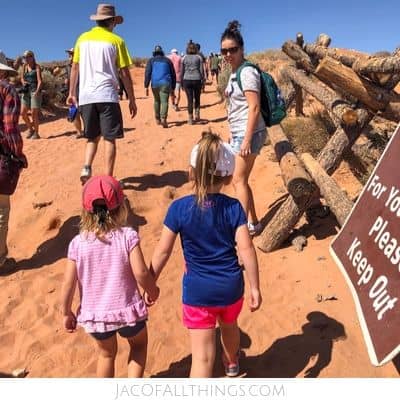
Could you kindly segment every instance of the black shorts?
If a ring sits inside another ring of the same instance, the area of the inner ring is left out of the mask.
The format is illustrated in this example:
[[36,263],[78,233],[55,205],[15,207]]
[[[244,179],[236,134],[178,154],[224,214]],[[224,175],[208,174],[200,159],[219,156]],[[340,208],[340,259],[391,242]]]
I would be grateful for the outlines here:
[[107,140],[113,141],[115,139],[124,137],[123,130],[123,122],[122,115],[119,103],[112,103],[109,102],[105,103],[97,103],[87,104],[79,106],[79,110],[81,114],[84,124],[84,137],[88,139],[95,139],[101,135]]
[[135,324],[137,325],[131,326],[125,326],[116,330],[111,331],[107,332],[94,332],[89,334],[97,340],[105,340],[110,338],[114,336],[118,331],[118,333],[121,337],[128,338],[135,336],[143,330],[146,326],[146,320],[142,321],[140,321]]

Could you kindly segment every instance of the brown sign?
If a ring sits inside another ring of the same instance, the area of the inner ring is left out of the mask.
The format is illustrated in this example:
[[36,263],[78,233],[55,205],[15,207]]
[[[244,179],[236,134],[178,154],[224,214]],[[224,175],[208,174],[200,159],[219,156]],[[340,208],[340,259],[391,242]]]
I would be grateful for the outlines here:
[[400,124],[392,137],[346,221],[339,233],[331,244],[331,252],[345,277],[350,288],[355,302],[359,319],[372,364],[379,366],[389,361],[400,352]]

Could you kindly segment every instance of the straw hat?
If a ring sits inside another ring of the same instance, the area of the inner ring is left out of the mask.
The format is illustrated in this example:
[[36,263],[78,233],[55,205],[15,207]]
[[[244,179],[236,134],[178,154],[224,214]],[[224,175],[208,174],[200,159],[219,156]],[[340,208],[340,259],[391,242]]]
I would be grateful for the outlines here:
[[17,74],[17,72],[16,70],[12,68],[7,65],[7,60],[5,55],[1,50],[0,53],[0,70],[4,70],[9,72],[10,73]]
[[90,19],[95,21],[108,19],[113,18],[115,19],[116,24],[120,24],[123,23],[123,17],[121,16],[117,16],[115,12],[115,8],[113,5],[109,4],[99,4],[97,8],[97,13],[94,15],[90,15]]

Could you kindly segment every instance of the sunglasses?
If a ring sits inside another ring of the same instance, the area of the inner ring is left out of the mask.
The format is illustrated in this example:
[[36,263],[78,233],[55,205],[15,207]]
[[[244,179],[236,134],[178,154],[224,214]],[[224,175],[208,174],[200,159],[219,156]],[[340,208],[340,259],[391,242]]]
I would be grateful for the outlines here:
[[233,54],[234,54],[239,50],[239,46],[234,46],[236,47],[225,48],[221,48],[220,51],[222,55],[227,55],[228,53]]

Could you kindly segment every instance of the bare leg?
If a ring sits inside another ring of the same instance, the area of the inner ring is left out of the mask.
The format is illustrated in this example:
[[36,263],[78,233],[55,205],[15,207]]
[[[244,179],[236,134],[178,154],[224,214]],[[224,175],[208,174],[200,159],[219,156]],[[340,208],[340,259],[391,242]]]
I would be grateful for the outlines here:
[[32,111],[32,121],[34,129],[37,135],[39,135],[39,111],[41,111],[37,108],[33,108]]
[[78,114],[74,120],[73,123],[75,128],[77,132],[77,136],[82,136],[82,125],[80,115]]
[[113,173],[116,156],[116,145],[115,140],[104,140],[105,149],[104,147],[105,155],[105,169],[104,173],[107,175],[113,176]]
[[226,324],[220,321],[219,322],[221,333],[221,342],[225,357],[229,363],[236,363],[240,344],[240,332],[236,321],[232,324]]
[[191,378],[201,378],[212,377],[213,366],[215,359],[215,331],[214,327],[209,329],[190,329],[192,360],[190,375]]
[[28,108],[24,105],[22,105],[21,110],[21,115],[29,131],[32,133],[34,128],[33,129],[33,125],[28,115]]
[[255,160],[257,156],[256,154],[252,154],[244,158],[240,156],[235,156],[235,169],[232,182],[235,189],[236,195],[238,199],[242,205],[247,216],[248,216],[249,222],[254,223],[258,222],[254,202],[252,191],[248,183],[249,176],[254,165]]
[[86,145],[85,154],[85,165],[87,166],[91,166],[95,157],[97,151],[98,145],[100,138],[100,136],[94,139],[89,139]]
[[96,340],[99,350],[99,356],[97,366],[97,377],[102,378],[114,377],[114,365],[117,352],[118,348],[116,334],[110,338],[103,340]]
[[130,349],[128,361],[128,378],[138,378],[143,377],[146,362],[147,354],[147,345],[148,341],[147,328],[145,327],[135,336],[131,338],[128,338]]
[[10,196],[6,195],[0,194],[0,267],[4,262],[8,253],[7,244],[7,240],[8,228],[10,208]]

